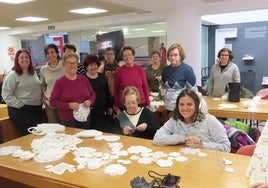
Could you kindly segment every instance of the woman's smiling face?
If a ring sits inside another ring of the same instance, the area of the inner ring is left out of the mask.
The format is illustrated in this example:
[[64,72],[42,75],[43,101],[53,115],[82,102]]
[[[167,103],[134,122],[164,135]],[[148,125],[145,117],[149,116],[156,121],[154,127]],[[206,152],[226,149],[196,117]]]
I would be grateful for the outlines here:
[[192,117],[194,116],[196,107],[195,106],[194,100],[189,96],[184,96],[180,98],[179,101],[178,105],[179,113],[184,117],[185,123],[192,123]]

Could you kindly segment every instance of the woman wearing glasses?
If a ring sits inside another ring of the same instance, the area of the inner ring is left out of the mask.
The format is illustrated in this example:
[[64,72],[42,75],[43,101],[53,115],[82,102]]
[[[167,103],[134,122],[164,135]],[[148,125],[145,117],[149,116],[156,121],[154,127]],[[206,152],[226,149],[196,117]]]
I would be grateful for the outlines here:
[[140,107],[138,104],[140,104],[140,96],[139,92],[137,88],[132,86],[129,86],[124,89],[122,94],[123,99],[123,103],[126,109],[118,114],[117,117],[118,123],[122,130],[124,135],[128,135],[138,137],[149,139],[152,139],[158,127],[158,125],[155,119],[153,114],[148,108],[144,107]]
[[123,60],[125,63],[124,65],[116,69],[114,81],[114,93],[115,105],[121,109],[122,110],[124,109],[124,105],[122,101],[122,94],[125,87],[130,86],[135,86],[138,90],[140,94],[140,101],[139,105],[142,106],[150,106],[149,95],[149,90],[146,75],[144,68],[138,65],[134,64],[134,59],[135,51],[132,47],[126,46],[121,49],[121,53]]
[[89,129],[90,125],[90,114],[84,118],[79,119],[79,112],[77,117],[75,116],[73,111],[76,111],[80,109],[85,109],[81,110],[81,114],[86,114],[82,112],[88,111],[88,110],[93,104],[95,100],[95,94],[86,76],[77,74],[78,59],[79,59],[77,54],[72,52],[64,53],[63,60],[63,66],[65,70],[65,76],[63,76],[56,81],[52,91],[50,101],[50,105],[58,110],[59,119],[61,124],[72,127],[85,129]]
[[188,88],[197,90],[196,83],[196,77],[193,71],[192,67],[185,63],[184,62],[185,57],[186,57],[183,49],[181,45],[179,44],[172,44],[168,49],[167,53],[167,57],[170,63],[171,64],[166,67],[165,67],[162,73],[162,81],[160,87],[161,94],[163,99],[164,100],[166,109],[170,112],[174,109],[176,101],[176,99],[179,94],[183,89]]
[[217,63],[213,65],[211,69],[210,76],[208,84],[208,94],[211,96],[216,97],[220,97],[226,93],[226,87],[228,83],[232,82],[236,83],[240,83],[240,73],[237,65],[232,62],[231,62],[234,56],[232,52],[232,51],[227,48],[222,48],[218,53],[217,58],[218,56],[219,61]]

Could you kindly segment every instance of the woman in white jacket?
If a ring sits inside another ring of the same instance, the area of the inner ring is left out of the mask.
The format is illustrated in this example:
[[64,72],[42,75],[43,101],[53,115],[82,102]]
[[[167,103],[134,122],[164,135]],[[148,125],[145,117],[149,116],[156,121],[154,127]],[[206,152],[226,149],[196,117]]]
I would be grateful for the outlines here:
[[197,148],[201,148],[217,150],[221,151],[230,152],[230,142],[227,136],[226,130],[222,124],[214,116],[202,111],[200,107],[200,99],[195,91],[188,89],[186,89],[181,92],[177,98],[175,108],[172,113],[171,117],[156,133],[153,139],[153,143],[157,145],[172,145],[183,144],[188,147]]

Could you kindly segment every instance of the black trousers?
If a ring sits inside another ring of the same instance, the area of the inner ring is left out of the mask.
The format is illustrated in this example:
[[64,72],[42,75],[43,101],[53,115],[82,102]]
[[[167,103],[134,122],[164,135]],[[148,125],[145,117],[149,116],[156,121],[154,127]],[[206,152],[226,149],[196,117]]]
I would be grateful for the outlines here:
[[20,131],[22,135],[26,135],[29,134],[28,129],[30,127],[37,126],[37,124],[42,123],[42,106],[40,105],[36,106],[28,105],[24,105],[24,106],[20,108],[20,109],[8,106],[8,114],[11,121],[14,125]]

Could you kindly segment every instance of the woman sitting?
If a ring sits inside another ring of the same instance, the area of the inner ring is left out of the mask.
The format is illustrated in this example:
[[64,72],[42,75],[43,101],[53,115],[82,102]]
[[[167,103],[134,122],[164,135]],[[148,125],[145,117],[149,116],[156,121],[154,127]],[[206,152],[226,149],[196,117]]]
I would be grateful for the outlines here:
[[168,145],[185,144],[185,146],[195,148],[201,148],[217,150],[221,151],[230,152],[230,143],[226,133],[226,131],[222,124],[214,116],[207,113],[202,112],[202,108],[200,108],[200,100],[196,92],[190,89],[186,89],[181,92],[177,98],[175,108],[172,113],[171,117],[156,133],[153,139],[153,143],[157,145]]
[[158,126],[157,122],[155,119],[153,114],[148,108],[139,106],[140,102],[140,94],[137,88],[133,86],[127,86],[123,91],[123,102],[125,106],[126,110],[125,110],[121,112],[117,115],[117,122],[120,126],[123,132],[123,134],[138,137],[149,139],[153,138]]

